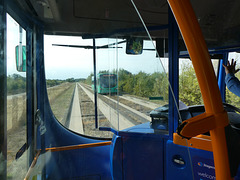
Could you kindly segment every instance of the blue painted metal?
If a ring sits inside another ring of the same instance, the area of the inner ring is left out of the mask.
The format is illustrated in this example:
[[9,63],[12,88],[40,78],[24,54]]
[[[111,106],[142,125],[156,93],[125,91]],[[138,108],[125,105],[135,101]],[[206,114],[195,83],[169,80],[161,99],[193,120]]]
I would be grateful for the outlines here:
[[33,29],[33,23],[38,24],[36,25],[40,25],[41,23],[25,12],[22,11],[21,8],[19,8],[15,1],[11,0],[7,0],[6,3],[7,9],[7,13],[11,15],[18,24],[25,29],[25,30],[29,28],[29,29]]
[[[209,50],[209,54],[223,54],[231,52],[239,52],[240,50],[240,44],[237,44],[234,46],[218,47],[214,48],[210,48]],[[182,58],[188,58],[189,56],[188,51],[183,51],[185,52],[181,51],[179,57]]]
[[237,174],[234,178],[234,180],[240,180],[240,165],[237,172]]
[[207,176],[210,177],[211,175],[212,179],[214,179],[215,171],[214,167],[213,154],[212,152],[191,148],[189,146],[189,151],[187,147],[174,144],[171,140],[169,140],[166,145],[166,179],[172,180],[178,178],[176,179],[181,180],[204,179],[208,179]]
[[110,131],[114,133],[116,135],[118,135],[118,131],[113,128],[109,127],[99,127],[99,130],[102,131]]
[[153,180],[156,179],[160,180],[163,179],[163,141],[160,139],[156,137],[156,138],[151,137],[149,138],[147,134],[142,134],[142,133],[138,136],[136,137],[132,137],[130,133],[129,136],[124,136],[120,138],[122,138],[123,148],[123,170],[124,172],[123,179],[149,179]]
[[[71,150],[51,153],[51,157],[47,164],[46,169],[46,177],[49,177],[50,179],[71,178],[82,177],[80,178],[89,177],[95,175],[99,176],[102,179],[110,179],[110,146],[102,146],[104,147],[89,148],[85,149]],[[45,147],[55,147],[66,146],[91,143],[102,142],[103,140],[99,139],[95,139],[77,134],[70,131],[64,127],[57,121],[52,113],[47,99],[45,98],[44,116],[46,120],[45,123],[46,130],[45,137]],[[48,152],[44,153],[47,154]]]
[[32,34],[33,36],[31,29],[27,29],[26,31],[26,35],[27,59],[27,64],[26,62],[27,68],[26,74],[27,80],[27,146],[29,147],[28,151],[29,151],[28,163],[28,167],[29,167],[34,158],[34,97],[33,78],[33,68],[32,49]]
[[100,147],[81,149],[67,151],[57,152],[46,152],[46,156],[49,153],[50,153],[50,159],[49,160],[47,166],[47,178],[50,179],[75,179],[79,178],[86,179],[90,179],[94,178],[99,179],[111,179],[110,172],[109,156],[110,152],[110,146],[102,146],[104,147]]
[[169,14],[168,18],[169,24],[168,34],[169,44],[169,81],[171,88],[172,86],[172,92],[170,88],[169,91],[169,123],[168,121],[170,139],[173,139],[173,131],[174,133],[178,126],[178,119],[179,119],[178,115],[178,111],[176,106],[178,106],[179,98],[179,94],[178,96],[179,90],[179,79],[179,71],[178,52],[178,27],[172,13],[170,9],[169,8],[168,14]]
[[[48,178],[53,179],[75,178],[84,178],[91,177],[95,178],[93,175],[96,175],[96,178],[107,179],[111,179],[110,176],[110,146],[105,146],[101,147],[83,149],[55,152],[51,153],[49,158],[48,152],[43,152],[41,161],[47,163],[44,167],[43,172],[42,172],[46,179]],[[43,103],[40,103],[40,109],[42,114],[42,118],[44,118],[44,127],[46,128],[46,132],[39,137],[38,146],[40,148],[55,147],[66,146],[91,143],[102,142],[103,140],[95,138],[86,137],[72,132],[64,127],[57,121],[52,112],[50,106],[47,96],[46,84],[44,82],[42,89],[43,91],[40,95],[41,100]],[[44,79],[44,74],[41,74],[41,79]],[[41,107],[41,104],[45,105]],[[39,131],[39,136],[41,133]],[[101,166],[98,165],[101,164]]]
[[[187,147],[176,145],[172,142],[172,134],[175,130],[178,124],[178,116],[173,98],[170,94],[169,97],[169,134],[161,130],[156,128],[150,123],[142,124],[119,132],[110,128],[102,128],[102,130],[109,130],[115,133],[112,140],[113,144],[108,146],[56,152],[44,152],[45,147],[54,147],[101,142],[105,140],[85,136],[74,133],[62,126],[55,118],[51,110],[47,96],[44,68],[43,53],[43,31],[42,27],[36,27],[37,31],[36,57],[37,87],[37,96],[38,102],[37,106],[40,110],[46,131],[43,135],[38,128],[38,139],[37,143],[38,147],[43,149],[43,153],[40,157],[42,161],[46,163],[43,169],[43,174],[45,179],[68,179],[72,178],[87,179],[151,179],[193,179],[192,175],[192,170],[198,174],[199,167],[201,167],[203,160],[212,163],[212,153],[210,152],[190,148],[190,156],[189,156]],[[178,32],[176,24],[172,14],[169,14],[169,57],[170,61],[169,66],[169,77],[177,103],[178,101],[178,53],[177,46]],[[33,94],[28,92],[28,137],[32,137],[32,126],[31,117],[33,116],[32,112]],[[29,64],[27,71],[28,85],[28,91],[31,91],[31,81],[33,70]],[[31,28],[32,24],[28,22],[23,26]],[[30,40],[31,32],[27,30],[27,36]],[[193,163],[193,168],[191,165],[191,160]],[[1,75],[4,72],[4,71],[0,71]],[[20,17],[18,21],[22,21]],[[27,48],[31,49],[31,45]],[[183,160],[186,164],[182,164]]]
[[[213,156],[212,152],[175,144],[174,144],[172,140],[169,140],[169,136],[165,136],[151,128],[150,123],[145,123],[119,132],[119,134],[113,136],[112,144],[110,150],[110,158],[112,179],[159,179],[174,180],[176,179],[181,180],[204,179],[214,179],[215,175]],[[238,175],[234,179],[239,179],[240,171],[238,171]]]
[[126,133],[119,136],[114,136],[113,141],[113,146],[111,150],[112,176],[113,179],[149,179],[153,180],[156,179],[160,180],[163,179],[163,165],[164,167],[163,161],[164,157],[163,148],[163,140],[161,136],[155,134],[141,133]]
[[0,165],[1,169],[0,174],[0,179],[6,179],[7,177],[7,71],[6,66],[7,68],[6,41],[6,36],[7,38],[6,31],[6,1],[4,0],[0,0],[0,38],[1,36],[0,47],[1,52],[0,55],[0,157],[1,155],[0,161]]
[[114,135],[113,138],[110,153],[111,171],[112,179],[164,179],[164,170],[165,150],[165,139],[169,139],[168,131],[164,131],[157,129],[153,129],[151,123],[144,123],[118,132],[118,135]]
[[31,16],[30,16],[25,12],[22,11],[14,1],[10,0],[8,0],[7,2],[6,0],[7,13],[9,13],[14,19],[14,20],[18,22],[18,24],[26,30],[27,55],[27,70],[26,74],[27,84],[27,132],[27,137],[28,159],[28,165],[29,167],[32,162],[34,158],[35,149],[34,148],[34,113],[35,109],[34,94],[33,86],[34,86],[33,76],[34,72],[33,61],[33,51],[32,51],[34,46],[33,41],[34,37],[33,28],[34,24],[36,25],[40,25],[40,22],[36,20]]
[[93,37],[93,60],[94,76],[94,100],[95,116],[95,127],[97,130],[98,126],[98,118],[97,103],[97,91],[96,86],[97,82],[96,77],[96,51],[95,40]]
[[121,136],[127,136],[125,135],[131,133],[131,136],[138,136],[140,132],[141,133],[148,134],[150,135],[148,136],[153,135],[155,138],[156,134],[161,134],[161,138],[162,137],[168,138],[168,131],[162,131],[158,129],[153,129],[152,123],[151,122],[147,122],[149,123],[140,124],[123,130],[118,132],[118,135]]
[[112,144],[110,150],[110,164],[111,178],[117,180],[122,180],[123,178],[123,163],[122,140],[120,136],[114,135],[112,139]]
[[[47,95],[46,85],[45,78],[44,70],[43,57],[41,53],[43,36],[42,31],[39,31],[37,43],[38,52],[37,53],[38,57],[37,62],[37,86],[38,90],[37,94],[38,102],[38,108],[40,109],[43,125],[46,130],[45,132],[40,130],[40,127],[38,127],[38,141],[37,147],[42,149],[41,161],[45,165],[42,172],[44,178],[56,179],[73,178],[86,178],[93,177],[91,178],[111,179],[110,172],[110,146],[73,150],[63,151],[51,153],[49,158],[48,152],[44,152],[44,149],[48,147],[57,147],[91,143],[101,142],[105,141],[97,138],[93,138],[77,134],[67,129],[58,122],[52,112]],[[95,177],[92,175],[96,175]]]
[[225,103],[225,96],[226,92],[225,91],[226,87],[225,82],[225,75],[226,77],[224,66],[223,68],[222,64],[227,64],[228,58],[228,53],[224,53],[223,59],[220,60],[218,76],[218,84],[220,91],[223,103],[224,101]]
[[[48,96],[46,95],[48,94],[44,93],[44,87],[46,87],[45,77],[44,66],[44,58],[43,51],[44,53],[43,42],[43,27],[37,27],[36,30],[36,62],[38,62],[37,67],[37,107],[40,111],[41,121],[42,119],[42,121],[38,127],[37,131],[38,135],[38,139],[37,146],[41,148],[38,149],[42,149],[42,153],[45,153],[45,149],[46,145],[45,141],[47,137],[46,133],[43,133],[42,128],[46,123],[47,121],[44,110],[45,110],[45,105],[44,98]],[[46,178],[46,175],[47,167],[45,166],[43,166],[42,172],[42,176],[43,180],[47,179]],[[47,160],[46,162],[45,156],[43,156],[42,161],[43,164],[46,164]]]
[[[118,136],[113,137],[113,147],[111,151],[111,160],[112,164],[111,168],[113,179],[166,179],[165,172],[166,167],[166,162],[167,158],[165,157],[166,151],[166,143],[169,138],[172,139],[172,134],[178,126],[178,114],[173,97],[169,92],[169,120],[168,124],[169,128],[168,131],[163,131],[159,129],[154,128],[151,123],[147,123],[135,126],[127,129],[123,131],[118,132]],[[169,80],[176,98],[178,104],[178,33],[177,26],[172,14],[169,14]],[[122,170],[122,174],[120,175],[119,169]],[[122,156],[118,157],[119,154],[122,154]]]

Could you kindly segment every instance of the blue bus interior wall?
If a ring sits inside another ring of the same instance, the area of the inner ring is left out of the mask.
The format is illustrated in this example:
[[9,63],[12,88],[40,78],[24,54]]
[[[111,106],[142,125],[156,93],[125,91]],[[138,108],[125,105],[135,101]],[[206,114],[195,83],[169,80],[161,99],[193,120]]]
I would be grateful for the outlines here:
[[[106,146],[82,149],[54,152],[50,153],[48,160],[45,167],[47,179],[79,178],[92,179],[167,179],[171,180],[177,177],[181,180],[200,179],[214,178],[215,176],[213,156],[212,152],[191,148],[174,144],[169,135],[157,133],[152,127],[150,123],[145,123],[119,132],[113,136],[112,145]],[[43,114],[42,116],[46,132],[43,134],[39,133],[38,149],[42,148],[43,143],[45,147],[56,147],[101,142],[104,140],[95,139],[79,135],[72,132],[63,127],[56,119],[51,110],[47,97],[42,93],[45,102],[42,110]],[[239,179],[238,176],[234,179]]]
[[[46,162],[43,171],[43,173],[45,168],[46,173],[44,176],[48,179],[67,179],[72,178],[95,179],[111,179],[110,170],[110,146],[108,145],[106,146],[97,147],[63,151],[53,152],[46,152],[41,156],[44,157]],[[51,147],[57,147],[84,144],[94,143],[106,141],[107,140],[96,139],[80,135],[73,132],[67,129],[60,124],[56,119],[51,110],[47,95],[46,85],[44,81],[42,87],[42,91],[40,92],[40,96],[44,97],[43,106],[40,105],[40,110],[42,122],[38,129],[38,136],[37,149],[43,149]]]
[[[40,156],[45,156],[46,163],[44,168],[46,171],[46,179],[53,179],[135,179],[170,179],[186,180],[191,179],[214,179],[213,158],[212,152],[195,149],[177,145],[166,135],[158,134],[154,134],[154,130],[150,127],[149,123],[140,126],[144,130],[140,132],[134,132],[134,128],[140,128],[135,126],[132,130],[126,130],[113,136],[112,145],[106,146],[82,149],[54,152],[46,152]],[[48,147],[55,147],[68,146],[80,144],[86,144],[105,141],[99,139],[95,139],[79,135],[72,132],[63,127],[55,118],[51,110],[47,97],[43,65],[43,62],[38,68],[38,79],[42,80],[38,86],[39,95],[38,98],[41,102],[38,106],[42,116],[43,124],[43,128],[47,128],[45,132],[38,129],[38,134],[37,149],[44,149]],[[240,179],[240,169],[237,175],[236,180]]]
[[[212,152],[180,145],[174,144],[172,140],[166,135],[157,133],[153,134],[153,130],[151,127],[150,123],[145,123],[120,132],[116,135],[114,135],[110,151],[111,171],[112,179],[152,179],[150,180],[159,179],[177,180],[208,179],[215,179],[215,172],[213,156]],[[240,179],[240,167],[237,176],[233,179],[237,180]]]
[[[87,178],[88,176],[97,175],[97,177],[105,179],[110,179],[110,160],[109,156],[110,152],[110,145],[98,147],[78,149],[74,150],[70,150],[55,152],[50,152],[49,162],[47,162],[46,167],[48,171],[47,175],[49,176],[49,179],[60,179],[76,177],[82,177]],[[102,142],[102,140],[93,139],[81,136],[74,133],[68,130],[58,123],[56,121],[53,117],[49,115],[45,119],[53,119],[51,124],[46,123],[46,127],[47,131],[44,135],[45,137],[45,147],[52,147],[69,146],[73,145],[94,143],[98,142]],[[53,131],[48,131],[48,128],[55,130]],[[45,156],[48,156],[47,151]],[[101,164],[101,166],[98,165]]]
[[[112,141],[112,145],[108,146],[74,150],[56,152],[52,152],[45,167],[46,171],[46,178],[49,179],[80,178],[87,179],[152,179],[150,180],[159,179],[177,179],[187,180],[200,178],[205,179],[209,177],[214,179],[213,157],[212,152],[209,152],[197,149],[189,148],[190,156],[189,156],[187,147],[180,146],[173,143],[169,135],[155,134],[149,123],[139,126],[137,126],[119,133],[115,135]],[[73,133],[65,128],[57,121],[52,112],[48,101],[45,82],[42,82],[41,89],[45,90],[40,92],[40,99],[44,99],[41,103],[39,108],[42,115],[43,123],[46,129],[45,133],[38,132],[38,149],[43,149],[49,147],[55,147],[102,142],[103,140],[90,138]],[[39,79],[45,79],[44,74],[43,76]],[[184,161],[184,166],[180,163]],[[238,176],[234,179],[239,179]],[[137,129],[135,133],[134,128]],[[177,160],[180,164],[176,163]]]
[[[163,150],[163,141],[161,137],[151,134],[144,134],[124,133],[124,135],[118,136],[114,136],[113,140],[113,144],[111,147],[111,169],[112,179],[152,179],[150,180],[159,179],[163,179],[163,161],[164,157]],[[122,170],[122,173],[119,172]]]
[[201,150],[188,147],[177,145],[172,142],[174,141],[169,140],[167,141],[166,150],[166,173],[167,179],[173,179],[177,177],[180,180],[204,179],[208,176],[208,177],[212,177],[214,180],[215,174],[214,164],[213,157],[213,153],[208,151]]

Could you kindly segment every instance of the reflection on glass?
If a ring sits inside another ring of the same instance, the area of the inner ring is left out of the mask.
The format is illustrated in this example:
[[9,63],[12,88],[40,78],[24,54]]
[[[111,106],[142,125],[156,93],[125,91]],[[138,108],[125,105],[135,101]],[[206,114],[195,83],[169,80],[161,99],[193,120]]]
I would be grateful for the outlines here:
[[[96,39],[96,47],[106,47],[107,44],[109,48],[100,48],[96,50],[96,80],[97,102],[98,111],[97,112],[99,127],[111,127],[118,130],[122,130],[143,123],[148,123],[151,121],[150,112],[154,109],[168,103],[168,80],[164,68],[166,69],[168,58],[163,58],[161,63],[157,57],[153,46],[155,43],[148,40],[144,40],[144,49],[142,54],[137,56],[133,56],[126,54],[126,42],[122,39],[103,39]],[[82,134],[97,137],[112,137],[112,132],[103,132],[95,129],[94,80],[92,49],[84,49],[82,44],[91,46],[92,42],[80,39],[82,37],[77,37],[78,41],[76,43],[80,48],[74,48],[59,46],[50,46],[53,44],[69,44],[74,43],[74,37],[45,36],[45,47],[46,72],[48,89],[47,90],[52,110],[58,120],[68,128]],[[82,130],[71,128],[71,115],[74,109],[73,106],[76,96],[78,100],[77,107],[80,111],[77,121],[79,127],[82,126]],[[48,51],[54,51],[58,55],[57,62],[53,63],[52,57],[48,57]],[[69,57],[67,65],[65,56],[73,53],[77,55]],[[64,78],[61,69],[66,65],[64,69]],[[77,91],[77,96],[75,94]]]
[[127,39],[127,41],[126,54],[130,54],[137,55],[142,54],[143,48],[143,39],[139,38],[131,38]]
[[7,95],[8,93],[7,100],[7,179],[11,180],[20,179],[24,179],[27,171],[27,153],[25,153],[15,161],[15,157],[18,151],[26,142],[26,72],[18,72],[16,66],[17,68],[15,57],[15,47],[18,45],[23,46],[21,45],[26,45],[26,32],[9,16],[7,16],[7,70],[8,74],[7,81]]

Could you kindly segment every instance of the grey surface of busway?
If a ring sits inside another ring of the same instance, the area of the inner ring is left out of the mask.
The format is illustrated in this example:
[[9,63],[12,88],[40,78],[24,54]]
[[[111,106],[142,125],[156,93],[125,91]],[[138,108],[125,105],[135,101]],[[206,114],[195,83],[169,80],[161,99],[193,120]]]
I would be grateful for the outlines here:
[[[134,124],[132,123],[126,118],[122,115],[116,110],[112,108],[107,104],[105,102],[98,98],[98,107],[100,110],[109,121],[112,124],[113,128],[121,130],[134,126]],[[94,95],[91,91],[84,87],[80,84],[78,82],[78,84],[84,91],[89,97],[94,103]]]
[[145,100],[140,99],[130,96],[126,95],[122,95],[121,97],[120,95],[120,98],[133,102],[149,108],[152,109],[158,108],[160,105],[155,103],[149,102]]
[[[150,102],[146,100],[141,99],[127,95],[123,95],[119,96],[119,98],[127,100],[132,102],[143,106],[148,108],[153,109],[157,108],[162,105],[160,105],[156,103]],[[92,86],[86,85],[87,86],[91,87]]]
[[[119,105],[127,109],[136,114],[149,121],[151,121],[151,120],[150,116],[147,116],[147,115],[136,110],[126,105],[119,102],[117,102],[117,101],[112,99],[107,96],[103,96],[106,98],[115,103],[119,103]],[[135,103],[139,104],[138,103],[138,102],[135,101]]]
[[74,97],[73,97],[71,113],[69,127],[70,130],[77,132],[81,134],[83,134],[84,133],[83,126],[81,110],[79,100],[79,98],[77,84],[76,84],[74,93]]

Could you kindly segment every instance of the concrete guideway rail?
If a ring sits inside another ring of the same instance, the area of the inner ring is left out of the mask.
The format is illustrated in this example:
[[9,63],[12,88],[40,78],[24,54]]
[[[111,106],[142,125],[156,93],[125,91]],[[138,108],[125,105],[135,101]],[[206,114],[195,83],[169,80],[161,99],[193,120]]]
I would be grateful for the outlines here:
[[[151,102],[149,102],[139,99],[129,96],[123,95],[125,96],[120,96],[118,97],[132,102],[149,108],[154,109],[158,107],[159,107],[159,105]],[[127,109],[136,114],[149,121],[151,121],[151,120],[150,116],[149,116],[134,109],[122,103],[118,102],[117,101],[111,98],[106,95],[103,96],[108,99],[117,104],[118,103],[119,103],[119,105]]]
[[75,88],[74,95],[73,99],[70,119],[69,128],[71,130],[79,133],[82,134],[84,133],[83,127],[82,116],[80,108],[79,98],[77,84],[76,84]]
[[121,95],[123,96],[119,96],[120,98],[133,102],[149,108],[154,109],[159,107],[160,105],[155,103],[149,102],[145,100],[140,99],[126,95]]
[[[137,98],[127,95],[122,95],[118,97],[129,101],[130,101],[134,103],[136,103],[143,106],[148,108],[153,109],[160,107],[161,105],[151,102],[149,102],[149,101]],[[86,84],[84,85],[89,86],[87,87],[91,88],[91,86]]]
[[[136,114],[149,121],[151,121],[151,117],[146,115],[145,114],[138,111],[132,108],[121,103],[116,101],[117,100],[114,100],[107,96],[103,96],[106,98],[110,100],[115,103],[119,103],[119,105],[127,109]],[[135,101],[135,103],[139,103],[137,102]]]
[[[103,101],[102,100],[98,98],[98,107],[100,110],[109,121],[112,124],[113,128],[121,130],[124,129],[134,126],[134,124],[132,123],[126,118],[122,115],[116,110],[112,108]],[[84,91],[89,97],[94,103],[94,95],[91,91],[84,87],[82,85],[78,83],[78,84]]]

